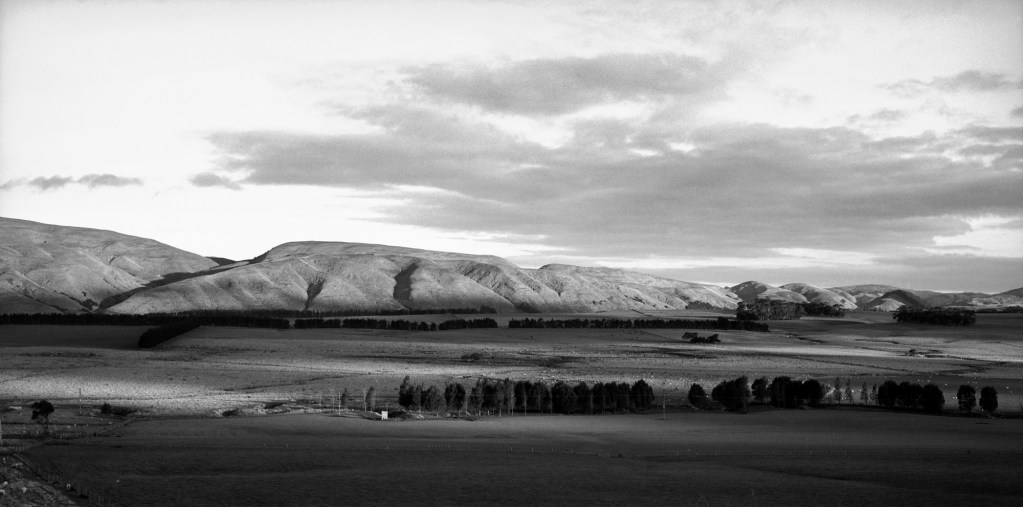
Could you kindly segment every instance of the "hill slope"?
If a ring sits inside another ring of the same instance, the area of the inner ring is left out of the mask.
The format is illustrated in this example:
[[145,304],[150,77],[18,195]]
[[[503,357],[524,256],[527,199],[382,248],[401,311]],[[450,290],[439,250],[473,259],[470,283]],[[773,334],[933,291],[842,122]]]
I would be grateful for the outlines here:
[[50,225],[0,217],[0,313],[95,312],[145,313],[196,310],[253,310],[282,309],[318,311],[478,308],[486,306],[498,311],[581,312],[624,310],[668,310],[688,307],[734,309],[738,302],[764,298],[795,302],[820,301],[849,308],[893,310],[906,303],[918,306],[1006,306],[1023,304],[1023,288],[994,295],[971,293],[953,294],[913,290],[884,285],[861,285],[826,289],[798,283],[776,287],[752,280],[729,289],[614,269],[551,264],[537,269],[523,269],[503,258],[389,246],[333,242],[298,242],[282,244],[251,260],[237,262],[221,258],[206,258],[148,239],[100,230]]
[[855,297],[848,293],[839,289],[827,289],[801,283],[791,283],[780,286],[780,288],[800,294],[806,298],[809,302],[818,303],[824,303],[831,306],[838,305],[844,309],[849,310],[856,310],[858,307]]
[[499,257],[440,252],[389,246],[347,243],[297,242],[278,246],[252,261],[223,266],[204,274],[137,293],[109,310],[114,312],[142,313],[199,309],[250,310],[266,308],[320,311],[345,309],[366,310],[434,309],[491,307],[500,312],[525,311],[560,312],[634,309],[643,310],[686,308],[692,301],[718,308],[734,308],[737,298],[718,288],[610,269],[547,266],[535,270],[523,269]]
[[784,301],[798,303],[806,303],[808,299],[800,293],[756,281],[747,281],[732,287],[731,290],[734,293],[746,303],[752,303],[759,299],[764,299]]
[[0,310],[11,313],[72,312],[92,311],[108,299],[171,278],[204,270],[217,265],[214,261],[152,240],[101,230],[51,225],[0,217]]

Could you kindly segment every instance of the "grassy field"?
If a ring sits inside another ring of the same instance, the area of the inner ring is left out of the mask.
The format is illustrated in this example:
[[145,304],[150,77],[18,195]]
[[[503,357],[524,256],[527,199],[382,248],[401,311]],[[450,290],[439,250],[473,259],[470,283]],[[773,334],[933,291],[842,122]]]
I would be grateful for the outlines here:
[[422,504],[517,505],[528,504],[733,505],[1019,505],[1023,500],[1023,424],[1016,420],[990,420],[834,410],[772,411],[739,415],[691,412],[649,415],[585,416],[512,416],[482,420],[376,421],[320,415],[300,415],[194,420],[153,420],[130,425],[111,437],[97,438],[73,445],[39,447],[27,453],[29,458],[78,481],[74,486],[101,493],[126,505],[335,505],[354,502]]
[[[840,407],[818,410],[763,410],[743,415],[698,412],[686,407],[685,394],[694,382],[707,388],[735,376],[815,378],[825,383],[850,378],[856,400],[861,388],[891,379],[940,385],[952,412],[958,385],[997,386],[1001,413],[1023,413],[1023,317],[1015,315],[978,314],[978,325],[966,329],[895,323],[887,313],[856,312],[844,319],[810,319],[772,324],[772,333],[699,331],[701,335],[720,333],[720,344],[696,345],[682,338],[683,330],[495,329],[412,332],[333,329],[287,330],[200,328],[149,351],[135,348],[140,327],[1,326],[0,348],[0,415],[7,444],[28,442],[43,429],[28,418],[30,401],[47,398],[57,406],[50,429],[57,435],[84,436],[65,445],[47,445],[26,451],[29,459],[64,477],[129,504],[247,505],[292,503],[336,504],[340,501],[401,501],[405,503],[524,503],[734,505],[953,505],[976,501],[1005,505],[1022,504],[1023,418],[989,419],[922,415]],[[427,385],[455,381],[469,387],[480,377],[558,381],[649,381],[668,415],[530,416],[459,420],[373,422],[323,414],[223,417],[224,413],[257,414],[318,411],[317,406],[334,407],[342,389],[360,398],[365,388],[375,387],[380,408],[395,408],[397,387],[406,374]],[[142,419],[123,427],[97,413],[101,403],[137,410]],[[716,312],[665,312],[647,317],[713,317]],[[592,317],[644,317],[625,313]],[[443,321],[449,316],[421,316]]]

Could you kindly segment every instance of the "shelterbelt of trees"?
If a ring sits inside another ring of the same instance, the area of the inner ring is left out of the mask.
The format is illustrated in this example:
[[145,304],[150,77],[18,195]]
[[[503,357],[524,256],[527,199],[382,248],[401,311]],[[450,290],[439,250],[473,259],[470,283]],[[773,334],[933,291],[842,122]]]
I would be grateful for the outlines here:
[[295,329],[320,328],[373,329],[411,331],[433,331],[455,329],[466,329],[499,328],[497,322],[492,318],[472,319],[450,319],[439,324],[433,323],[410,321],[402,319],[389,320],[368,318],[364,319],[348,318],[350,319],[301,319],[295,321]]
[[[688,400],[694,407],[706,409],[720,409],[737,412],[745,412],[751,403],[767,404],[780,408],[819,407],[826,401],[832,404],[842,403],[843,397],[849,404],[855,401],[850,382],[847,378],[844,395],[840,385],[840,379],[835,378],[835,385],[831,386],[814,379],[795,380],[787,376],[779,376],[770,381],[765,377],[757,378],[751,385],[746,375],[735,379],[721,382],[713,388],[709,397],[701,384],[693,384],[688,394]],[[865,382],[860,391],[860,401],[862,405],[877,406],[888,409],[919,410],[930,413],[943,413],[946,400],[941,389],[935,384],[922,385],[905,381],[898,383],[887,379],[880,387],[875,384],[869,392]],[[972,386],[963,384],[956,394],[959,410],[969,414],[977,404],[976,391]],[[983,412],[992,413],[998,408],[997,391],[992,385],[981,388],[980,408]]]
[[686,319],[548,319],[538,318],[510,319],[508,328],[553,328],[578,329],[587,328],[610,329],[701,329],[724,330],[743,330],[763,332],[769,332],[769,325],[749,320],[733,320],[723,316],[716,319],[690,320]]
[[804,316],[845,317],[845,310],[839,305],[830,305],[820,302],[799,303],[775,300],[760,299],[752,303],[739,303],[736,312],[736,319],[743,321],[790,320],[797,320]]
[[412,382],[407,375],[398,390],[398,403],[407,410],[440,413],[454,412],[481,415],[520,412],[572,414],[582,414],[617,413],[648,410],[654,406],[655,395],[651,386],[642,379],[632,384],[611,382],[607,383],[597,382],[590,386],[585,381],[575,384],[559,381],[550,386],[544,382],[480,379],[468,390],[458,382],[447,383],[442,391],[437,385],[426,386]]
[[920,323],[941,325],[964,326],[972,325],[976,323],[976,312],[968,309],[954,308],[936,308],[926,309],[908,306],[902,306],[893,313],[893,318],[898,322]]
[[[266,322],[267,318],[287,322],[294,319],[322,320],[331,317],[420,315],[455,314],[492,314],[497,312],[492,308],[484,306],[479,308],[467,308],[416,310],[379,309],[375,310],[301,311],[277,309],[255,310],[203,310],[169,313],[129,314],[86,313],[76,314],[53,313],[43,314],[0,314],[0,325],[85,325],[156,326],[193,318],[197,318],[207,322],[238,322],[243,327],[263,327],[244,323]],[[280,326],[278,322],[270,327]]]

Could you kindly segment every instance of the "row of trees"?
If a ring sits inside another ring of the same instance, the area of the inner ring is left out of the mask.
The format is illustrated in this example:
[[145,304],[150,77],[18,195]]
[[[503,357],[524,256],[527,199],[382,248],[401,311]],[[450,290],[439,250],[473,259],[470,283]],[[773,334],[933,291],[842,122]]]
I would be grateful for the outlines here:
[[567,382],[559,381],[550,386],[543,382],[479,379],[468,392],[460,383],[448,383],[443,390],[433,385],[426,387],[422,384],[414,384],[408,375],[399,387],[399,404],[409,410],[433,412],[468,412],[477,414],[522,412],[576,414],[612,413],[647,410],[653,406],[655,396],[652,387],[642,379],[634,383],[594,383],[591,388],[585,381],[573,385]]
[[492,318],[470,319],[453,319],[445,321],[439,324],[433,323],[410,321],[402,319],[389,320],[383,319],[357,318],[359,319],[328,320],[318,319],[300,320],[296,321],[296,328],[333,328],[390,330],[409,331],[431,331],[459,329],[498,328],[497,322]]
[[752,303],[739,303],[736,312],[736,319],[740,321],[794,320],[797,320],[806,314],[801,304],[777,300],[759,299]]
[[[957,399],[960,410],[970,413],[977,404],[976,393],[975,389],[969,385],[961,385],[957,393]],[[981,410],[988,413],[992,413],[998,408],[997,391],[993,386],[984,386],[981,390],[980,406]]]
[[[184,320],[198,319],[205,325],[214,325],[240,327],[265,327],[286,329],[280,322],[288,323],[290,319],[317,321],[322,321],[329,317],[376,316],[454,314],[492,314],[497,312],[495,308],[486,305],[476,308],[430,309],[416,310],[402,309],[347,310],[325,311],[308,311],[277,309],[253,310],[199,310],[169,313],[131,314],[103,313],[59,313],[37,314],[5,313],[0,315],[0,325],[105,325],[128,326],[157,326]],[[333,327],[330,325],[320,325],[311,324],[304,327]],[[300,328],[296,320],[296,328]]]
[[945,399],[943,393],[939,387],[934,384],[928,384],[924,386],[906,381],[898,383],[892,380],[887,380],[877,389],[877,403],[881,406],[887,408],[921,409],[931,413],[938,413],[943,410]]
[[920,323],[941,325],[962,326],[968,326],[976,323],[976,312],[972,310],[957,308],[936,308],[926,309],[904,305],[893,313],[893,318],[898,322]]
[[845,309],[836,304],[832,305],[822,302],[812,302],[800,303],[777,300],[759,299],[752,303],[739,303],[736,312],[736,319],[744,321],[791,320],[797,320],[804,316],[845,317]]
[[803,310],[807,316],[842,317],[844,317],[846,312],[842,306],[837,304],[830,305],[824,302],[817,301],[819,302],[812,302],[802,303]]
[[744,330],[765,332],[769,330],[767,325],[749,321],[732,320],[725,317],[714,319],[691,320],[687,319],[548,319],[538,318],[510,319],[508,328],[584,329],[588,328],[607,329],[706,329],[729,330]]
[[[784,376],[775,377],[770,383],[766,377],[757,378],[750,387],[747,377],[743,376],[732,380],[720,382],[712,391],[709,398],[701,385],[695,383],[690,389],[688,399],[691,404],[699,408],[723,408],[730,411],[745,411],[750,402],[767,403],[778,408],[795,408],[801,406],[818,407],[824,399],[827,392],[833,388],[813,379],[799,380]],[[865,404],[869,401],[885,408],[894,409],[921,410],[932,413],[941,413],[946,400],[942,391],[936,384],[922,385],[905,381],[899,383],[889,379],[879,387],[875,384],[869,395],[864,382],[859,399]],[[976,392],[972,386],[962,385],[957,393],[957,399],[960,410],[968,413],[977,405]],[[992,413],[998,408],[997,391],[992,385],[981,389],[980,407],[984,412]],[[843,396],[838,378],[830,395],[835,402],[840,402]],[[853,397],[851,383],[847,378],[844,397],[852,401]]]
[[32,325],[105,325],[128,326],[159,326],[188,321],[204,326],[252,327],[259,328],[287,329],[291,326],[288,320],[263,314],[236,312],[222,312],[204,311],[200,312],[138,314],[0,314],[0,325],[9,324]]

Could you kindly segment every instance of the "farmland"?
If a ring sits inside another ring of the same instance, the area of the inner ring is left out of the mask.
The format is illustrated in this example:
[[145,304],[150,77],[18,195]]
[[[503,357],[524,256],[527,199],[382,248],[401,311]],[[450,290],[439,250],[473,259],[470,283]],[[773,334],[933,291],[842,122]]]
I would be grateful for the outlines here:
[[[737,375],[851,380],[854,392],[887,379],[936,384],[944,391],[947,412],[953,410],[959,384],[998,386],[1000,413],[1020,413],[1023,388],[1023,319],[1018,315],[980,314],[974,328],[948,328],[893,323],[887,313],[856,313],[844,319],[810,319],[773,323],[771,332],[720,331],[720,344],[692,344],[682,338],[683,330],[593,329],[506,329],[489,329],[422,332],[334,329],[285,330],[199,328],[150,351],[134,347],[142,328],[115,327],[4,326],[0,355],[0,398],[5,436],[19,438],[39,433],[26,410],[32,400],[47,398],[57,406],[50,430],[88,436],[63,445],[45,445],[24,451],[27,459],[123,504],[281,504],[298,497],[313,505],[355,500],[419,503],[606,503],[718,505],[860,504],[1019,504],[1023,457],[1023,419],[936,416],[843,406],[814,410],[755,409],[747,415],[704,412],[687,407],[684,396],[693,382],[709,387]],[[658,409],[648,414],[589,416],[516,415],[467,421],[459,419],[380,421],[338,416],[337,398],[344,389],[357,398],[370,386],[376,389],[378,408],[396,409],[397,386],[406,375],[427,385],[460,382],[468,388],[479,378],[578,382],[647,380],[656,392]],[[126,427],[96,410],[103,403],[138,411]],[[717,316],[714,312],[615,314],[623,318]]]

